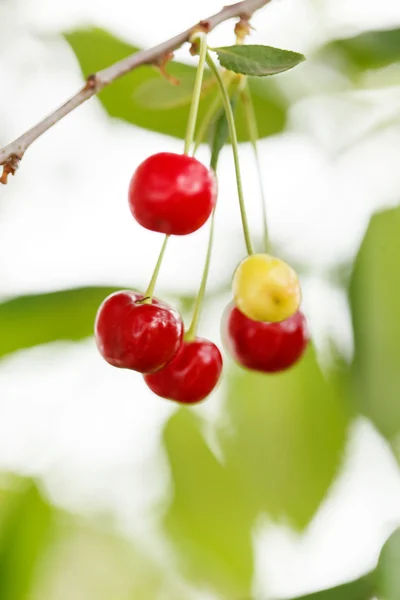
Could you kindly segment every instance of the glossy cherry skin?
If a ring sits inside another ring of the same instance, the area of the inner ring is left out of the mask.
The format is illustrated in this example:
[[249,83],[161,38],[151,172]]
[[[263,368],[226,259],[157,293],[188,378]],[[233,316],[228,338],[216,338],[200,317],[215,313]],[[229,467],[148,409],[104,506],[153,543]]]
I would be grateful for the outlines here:
[[217,194],[217,185],[214,173],[196,159],[190,156],[171,153],[159,153],[151,156],[139,165],[132,177],[129,188],[129,204],[131,212],[139,224],[150,230],[166,234],[179,235],[184,235],[192,233],[200,228],[208,219],[215,205]]
[[223,363],[221,353],[215,344],[208,340],[197,337],[192,341],[184,341],[174,359],[163,369],[153,374],[144,375],[145,381],[150,389],[159,396],[184,404],[194,404],[203,400],[213,391],[219,380],[222,371]]
[[237,267],[233,277],[232,286],[234,301],[238,309],[250,319],[266,322],[279,322],[289,318],[299,309],[301,298],[300,284],[296,272],[286,263],[280,259],[264,253],[258,253],[247,256]]
[[107,362],[116,367],[130,369],[144,373],[154,372],[164,367],[177,353],[181,344],[183,335],[183,323],[181,317],[174,309],[154,298],[151,304],[140,303],[144,296],[131,291],[119,291],[107,297],[99,308],[95,323],[95,337],[97,346],[102,356]]
[[231,304],[225,311],[222,322],[222,339],[227,350],[237,363],[248,369],[268,373],[273,373],[286,370],[297,362],[304,353],[309,341],[306,319],[301,311],[297,311],[294,315],[283,321],[275,323],[270,323],[252,320],[247,317]]

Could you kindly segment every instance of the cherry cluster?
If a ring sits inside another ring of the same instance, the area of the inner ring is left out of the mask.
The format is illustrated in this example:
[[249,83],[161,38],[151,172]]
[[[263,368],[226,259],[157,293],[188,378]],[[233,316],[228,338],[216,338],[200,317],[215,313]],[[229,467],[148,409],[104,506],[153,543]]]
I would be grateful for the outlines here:
[[[162,397],[186,404],[196,403],[207,397],[217,384],[222,371],[222,356],[217,346],[210,341],[193,335],[189,330],[184,337],[184,327],[181,316],[171,307],[148,294],[141,295],[131,291],[119,291],[108,297],[99,308],[95,325],[95,333],[98,349],[107,362],[117,367],[131,369],[144,374],[144,380],[152,391]],[[185,154],[159,153],[148,158],[137,168],[131,180],[128,193],[130,210],[139,224],[150,230],[170,235],[185,235],[195,232],[208,220],[215,206],[217,195],[217,182],[213,171],[208,169],[196,159]]]
[[[197,336],[192,327],[185,333],[181,316],[169,305],[153,297],[153,286],[149,285],[148,293],[142,294],[127,290],[119,291],[106,298],[98,310],[95,325],[96,343],[101,354],[107,362],[116,367],[130,369],[142,373],[149,388],[159,396],[186,404],[194,404],[206,398],[216,386],[221,375],[223,363],[220,351],[213,342]],[[222,326],[222,337],[227,350],[240,365],[248,369],[270,373],[284,370],[293,365],[302,356],[308,341],[306,321],[299,309],[301,294],[297,274],[284,262],[267,254],[250,254],[236,269],[233,279],[234,302],[226,309]],[[134,173],[129,186],[129,206],[132,214],[138,223],[146,228],[167,235],[187,235],[196,231],[206,223],[215,207],[217,195],[217,182],[213,170],[207,168],[196,159],[185,154],[159,153],[146,159]]]

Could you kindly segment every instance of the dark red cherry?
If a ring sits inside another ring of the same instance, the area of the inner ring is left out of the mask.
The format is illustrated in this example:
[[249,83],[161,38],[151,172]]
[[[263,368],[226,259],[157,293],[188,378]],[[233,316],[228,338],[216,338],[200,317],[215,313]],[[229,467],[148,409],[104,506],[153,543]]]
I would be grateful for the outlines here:
[[287,369],[296,363],[302,356],[307,346],[309,339],[306,320],[303,314],[299,311],[284,321],[272,323],[255,321],[247,317],[232,304],[227,307],[222,322],[222,336],[225,347],[231,356],[242,366],[248,369],[269,373],[279,372]]
[[156,373],[145,375],[144,378],[149,388],[156,394],[164,398],[172,400],[185,404],[192,404],[197,403],[206,398],[216,386],[221,375],[223,363],[221,353],[215,344],[208,340],[196,337],[193,341],[184,341],[174,359],[163,369]]
[[112,294],[105,299],[98,311],[95,324],[95,335],[97,346],[104,359],[112,365],[121,368],[131,369],[144,373],[154,372],[164,367],[177,353],[181,344],[183,335],[183,324],[180,315],[170,307],[157,299],[153,299],[151,304],[142,304],[143,296],[132,291],[119,291]]
[[167,234],[180,235],[189,234],[199,229],[208,219],[215,205],[217,192],[216,179],[213,172],[207,168],[195,158],[185,155],[170,153],[159,153],[151,156],[139,165],[132,177],[129,188],[129,204],[131,212],[140,225],[150,230]]

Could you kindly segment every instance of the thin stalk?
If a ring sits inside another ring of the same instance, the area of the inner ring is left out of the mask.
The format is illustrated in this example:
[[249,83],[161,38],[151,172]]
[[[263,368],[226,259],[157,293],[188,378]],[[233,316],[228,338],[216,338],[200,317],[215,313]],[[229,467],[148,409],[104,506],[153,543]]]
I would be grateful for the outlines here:
[[200,39],[199,61],[197,69],[195,82],[190,111],[188,123],[186,131],[184,150],[184,154],[189,154],[191,146],[192,146],[194,137],[202,88],[203,79],[207,50],[207,38],[205,34],[199,33],[194,38]]
[[212,251],[214,235],[215,207],[214,208],[211,219],[206,258],[199,290],[196,299],[192,319],[191,324],[185,335],[185,340],[190,341],[196,337],[197,330],[200,319],[205,296],[211,260]]
[[[196,76],[188,122],[186,132],[184,150],[184,154],[189,154],[193,141],[197,118],[202,86],[205,64],[207,49],[207,38],[205,34],[198,33],[193,39],[200,38],[199,63],[197,69]],[[169,238],[169,235],[166,235],[150,282],[145,294],[144,303],[151,303],[154,294],[155,288]]]
[[208,51],[207,53],[206,61],[216,78],[219,85],[227,118],[231,140],[235,167],[238,193],[242,224],[247,252],[249,255],[253,254],[253,250],[246,211],[245,206],[242,182],[240,167],[237,136],[234,117],[228,92],[217,68]]
[[162,247],[152,276],[151,280],[145,293],[145,300],[142,302],[151,304],[153,296],[159,273],[163,259],[169,238],[169,235],[166,235],[164,239]]
[[[218,93],[211,103],[199,127],[195,137],[194,149],[193,150],[193,155],[195,155],[198,149],[203,142],[210,126],[220,106],[221,101]],[[229,86],[235,77],[235,73],[227,72],[222,74],[225,84],[229,91]]]
[[270,247],[268,225],[267,217],[266,200],[264,185],[262,179],[261,164],[258,151],[258,144],[259,136],[257,122],[253,104],[249,88],[247,84],[242,91],[242,99],[246,117],[250,139],[254,153],[258,178],[262,204],[263,236],[264,248],[266,252],[270,252]]

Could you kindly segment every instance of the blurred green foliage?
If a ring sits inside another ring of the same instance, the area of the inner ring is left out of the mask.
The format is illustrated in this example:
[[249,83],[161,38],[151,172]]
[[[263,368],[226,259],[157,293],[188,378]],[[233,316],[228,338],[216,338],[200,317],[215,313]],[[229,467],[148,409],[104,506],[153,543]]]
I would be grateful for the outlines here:
[[222,593],[224,597],[247,596],[250,592],[253,570],[253,556],[251,538],[252,513],[249,509],[244,493],[232,476],[231,470],[221,463],[210,448],[204,438],[201,423],[190,410],[183,409],[176,412],[168,421],[164,430],[164,442],[170,466],[173,485],[173,498],[165,517],[165,526],[184,572],[201,587],[213,587]]
[[0,493],[0,598],[7,600],[26,600],[35,579],[37,567],[45,547],[49,540],[52,522],[52,510],[48,503],[44,500],[35,484],[30,481],[24,481],[14,480],[11,491],[3,489]]
[[383,547],[380,557],[376,573],[376,585],[378,596],[384,598],[384,600],[398,600],[400,597],[400,571],[399,567],[400,563],[400,528],[392,534]]
[[110,287],[87,287],[42,294],[22,296],[8,300],[0,304],[0,358],[17,350],[28,348],[56,340],[64,340],[77,341],[89,336],[93,335],[94,320],[99,305],[107,295],[117,290]]
[[389,439],[393,439],[400,431],[400,345],[399,341],[400,321],[400,271],[399,267],[400,249],[400,207],[377,214],[373,217],[355,262],[354,270],[350,285],[350,298],[354,330],[355,352],[352,368],[352,374],[355,388],[357,405],[361,412],[370,418],[381,432]]
[[219,438],[223,450],[224,462],[235,475],[241,488],[246,490],[247,501],[256,513],[266,513],[272,518],[300,529],[306,526],[318,508],[340,467],[345,445],[347,430],[351,414],[341,386],[335,377],[328,378],[323,375],[316,361],[314,352],[311,347],[302,361],[288,372],[270,377],[236,368],[232,368],[227,378],[225,397],[227,422],[221,422]]
[[333,41],[324,46],[319,52],[319,56],[331,62],[338,63],[341,69],[352,74],[356,74],[371,69],[377,69],[385,67],[400,60],[400,29],[396,29],[372,31],[364,32],[354,37],[345,38]]

